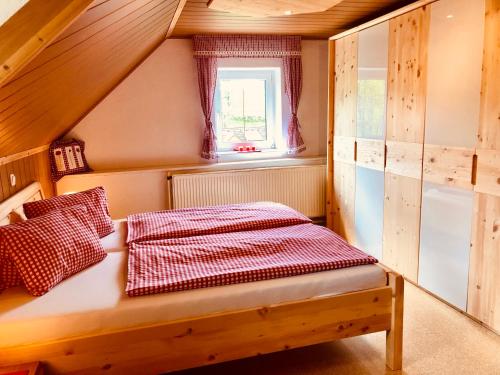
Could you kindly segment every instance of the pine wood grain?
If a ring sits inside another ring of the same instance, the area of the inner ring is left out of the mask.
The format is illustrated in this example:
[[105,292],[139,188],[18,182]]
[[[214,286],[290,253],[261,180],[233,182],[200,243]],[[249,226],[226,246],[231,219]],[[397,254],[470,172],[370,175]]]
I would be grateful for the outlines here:
[[356,138],[356,165],[366,168],[372,169],[380,171],[384,171],[385,163],[385,144],[384,140],[368,139],[360,138]]
[[498,332],[500,331],[500,197],[479,193],[475,193],[474,216],[472,233],[469,280],[467,312],[494,329]]
[[478,135],[478,148],[500,150],[500,83],[499,85],[500,70],[500,0],[486,0],[485,32],[483,62],[483,70],[481,90],[481,98],[480,119]]
[[[210,364],[308,345],[380,331],[390,330],[395,333],[394,327],[402,322],[394,323],[392,318],[393,304],[399,305],[402,298],[400,293],[394,294],[391,285],[368,290],[334,296],[322,297],[223,313],[135,328],[50,342],[17,347],[3,348],[0,352],[0,362],[5,364],[42,359],[50,373],[67,373],[94,374],[103,371],[110,374],[153,374]],[[398,313],[393,320],[401,320],[402,316]]]
[[356,167],[355,165],[342,162],[334,162],[334,193],[333,204],[334,208],[333,229],[334,231],[345,239],[350,243],[354,243],[355,239],[355,193]]
[[358,45],[358,34],[353,34],[345,38],[335,41],[335,94],[334,98],[335,102],[335,127],[334,132],[335,136],[356,137],[357,83],[357,79],[358,65],[357,61]]
[[443,185],[458,187],[469,190],[473,189],[472,179],[474,149],[425,144],[424,149],[423,174],[423,180],[426,181]]
[[413,178],[385,173],[385,182],[384,216],[383,235],[383,258],[382,262],[391,268],[400,272],[403,276],[416,283],[418,275],[420,228],[421,190],[421,181]]
[[425,114],[425,102],[427,51],[427,44],[429,29],[430,7],[422,7],[398,17],[391,19],[389,23],[389,57],[388,78],[387,125],[386,140],[405,142],[423,143]]

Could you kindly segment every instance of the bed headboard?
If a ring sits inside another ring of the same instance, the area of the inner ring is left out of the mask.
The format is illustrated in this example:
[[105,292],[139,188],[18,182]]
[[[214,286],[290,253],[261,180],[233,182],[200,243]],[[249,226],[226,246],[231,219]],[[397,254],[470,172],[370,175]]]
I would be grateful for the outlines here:
[[4,201],[0,203],[0,225],[9,225],[12,221],[13,212],[24,218],[23,206],[24,202],[28,202],[40,200],[44,198],[40,183],[38,182],[33,182],[28,186],[15,194]]

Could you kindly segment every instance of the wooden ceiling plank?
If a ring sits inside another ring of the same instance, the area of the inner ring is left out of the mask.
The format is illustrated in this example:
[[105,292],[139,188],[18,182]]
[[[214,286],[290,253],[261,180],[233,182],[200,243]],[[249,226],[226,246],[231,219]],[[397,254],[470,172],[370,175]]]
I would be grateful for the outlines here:
[[178,4],[175,12],[168,29],[165,38],[169,38],[172,34],[180,16],[186,4],[187,0],[178,0]]
[[[144,39],[148,37],[147,32],[150,33],[151,27],[148,27],[146,31],[134,36],[126,35],[124,39],[128,43],[119,43],[118,46],[123,46],[122,53],[118,52],[113,47],[109,52],[109,57],[115,58],[111,63],[123,61],[127,57],[131,56],[131,50],[137,46],[143,44]],[[28,124],[28,130],[23,126],[19,131],[30,134],[34,131],[36,136],[30,138],[41,139],[38,137],[48,137],[47,142],[53,139],[55,130],[49,133],[36,123],[48,116],[50,120],[50,112],[43,111],[38,118]],[[165,22],[165,13],[157,18],[156,26],[154,28],[156,39],[161,38],[162,34],[161,30],[165,31],[168,24],[168,17]],[[84,91],[80,91],[71,98],[64,97],[69,93],[62,93],[62,97],[66,100],[66,105],[73,106],[81,106],[80,94],[87,98],[87,93]],[[106,64],[106,59],[100,61],[103,72],[95,70],[94,74],[100,78],[107,78],[100,75],[104,72],[114,73],[120,77],[122,73],[116,71],[113,66]],[[9,138],[25,139],[22,133],[17,132],[5,140],[8,144]],[[86,90],[94,90],[93,80],[86,79],[87,85]],[[69,100],[74,98],[74,102]],[[88,63],[83,66],[89,66]],[[66,129],[63,126],[62,131]],[[31,146],[29,143],[26,147]],[[1,137],[2,141],[5,139]]]
[[[59,71],[57,75],[57,80],[49,80],[48,84],[44,81],[41,89],[33,91],[42,93],[38,97],[42,103],[32,103],[27,107],[29,111],[26,112],[28,116],[32,115],[37,112],[37,107],[42,110],[54,102],[62,99],[67,101],[71,94],[79,98],[83,91],[73,93],[71,89],[66,94],[63,86],[61,88],[61,82],[67,82],[66,89],[72,86],[72,80],[78,80],[79,78],[75,73],[76,70],[83,74],[86,68],[90,71],[95,71],[95,66],[105,70],[113,72],[113,69],[107,69],[107,59],[111,57],[122,57],[116,49],[120,46],[127,48],[131,45],[134,46],[133,41],[141,41],[151,29],[157,29],[158,24],[164,25],[166,12],[156,15],[154,23],[144,23],[143,26],[146,26],[146,32],[137,33],[137,28],[132,29],[130,33],[125,33],[120,35],[122,40],[117,43],[111,48],[106,50],[106,55],[83,55],[89,58],[76,65],[72,65],[68,71]],[[3,134],[10,132],[12,137],[19,136],[8,128],[9,122],[15,127],[20,128],[23,123],[23,116],[26,114],[21,112],[20,117],[8,119],[11,121],[3,121],[4,127],[0,131],[0,138],[7,143],[10,139]],[[93,80],[85,80],[86,85],[94,86]],[[51,91],[57,93],[59,97],[50,95]],[[99,77],[101,75],[96,72],[95,76]],[[131,53],[128,49],[127,53]]]
[[[163,0],[156,0],[146,8],[141,8],[142,13],[135,14],[136,12],[131,13],[117,22],[113,22],[76,44],[67,48],[59,54],[49,60],[43,57],[50,52],[44,51],[35,62],[27,67],[9,82],[3,89],[0,95],[0,109],[5,105],[5,100],[23,90],[27,90],[32,91],[33,87],[40,78],[53,73],[62,66],[69,63],[80,54],[86,53],[90,53],[98,47],[97,44],[103,41],[109,43],[110,37],[123,33],[128,27],[134,27],[137,22],[146,22],[150,12],[156,12],[154,14],[161,12],[168,7]],[[44,60],[44,64],[37,62],[40,60]]]
[[[166,2],[159,0],[159,9],[153,8],[144,10],[144,12],[134,17],[127,18],[115,23],[111,24],[109,28],[101,30],[102,32],[94,34],[78,46],[78,48],[71,49],[58,56],[46,64],[31,70],[31,64],[29,68],[31,71],[29,75],[25,75],[21,77],[16,77],[12,80],[0,91],[0,108],[4,106],[8,100],[23,91],[33,91],[34,88],[43,88],[45,83],[39,81],[55,73],[57,75],[57,70],[63,66],[70,63],[81,54],[91,54],[103,45],[109,45],[114,44],[113,36],[120,37],[128,29],[134,27],[142,22],[146,22],[150,17],[164,10],[167,6],[160,7]],[[153,15],[148,14],[153,11]]]
[[0,28],[0,39],[2,43],[0,46],[0,85],[27,64],[51,42],[56,37],[62,32],[87,9],[93,0],[31,0],[7,21]]

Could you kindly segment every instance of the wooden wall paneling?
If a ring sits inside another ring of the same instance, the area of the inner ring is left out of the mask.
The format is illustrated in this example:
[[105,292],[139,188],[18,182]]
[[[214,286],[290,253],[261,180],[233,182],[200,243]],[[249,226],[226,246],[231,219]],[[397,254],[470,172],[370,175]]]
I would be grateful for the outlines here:
[[481,89],[481,98],[480,121],[478,135],[478,148],[500,150],[500,83],[499,85],[500,70],[500,0],[486,0],[485,33],[484,42],[483,65],[483,71]]
[[404,142],[386,141],[386,171],[395,174],[420,180],[422,175],[423,143]]
[[30,61],[47,45],[67,27],[91,4],[92,0],[31,0],[0,27],[0,39],[2,42],[0,50],[0,84],[4,82],[11,77]]
[[334,136],[333,156],[333,160],[336,161],[353,164],[355,163],[356,153],[356,140],[354,137]]
[[418,270],[419,246],[420,220],[421,194],[421,182],[413,178],[386,173],[385,180],[384,221],[383,244],[383,263],[401,273],[407,278],[413,282],[417,282]]
[[357,138],[356,141],[356,164],[363,167],[380,171],[384,171],[385,161],[385,144],[384,140]]
[[436,145],[424,144],[424,150],[423,173],[423,180],[444,185],[457,187],[469,190],[473,188],[472,182],[473,158],[476,150],[462,147],[451,147]]
[[479,193],[475,193],[475,208],[473,224],[473,233],[471,245],[471,250],[467,312],[480,320],[500,333],[500,197]]
[[14,153],[48,143],[68,130],[150,53],[163,39],[179,4],[179,0],[130,0],[125,3],[115,0],[104,2],[97,2],[88,11],[91,15],[83,18],[82,24],[78,21],[46,49],[7,84],[0,89],[0,156]]
[[207,8],[207,0],[188,0],[173,32],[173,37],[189,37],[195,34],[212,34],[237,33],[266,34],[270,32],[277,34],[290,34],[301,35],[306,38],[319,39],[325,39],[353,25],[361,20],[371,18],[376,15],[385,13],[408,3],[406,0],[344,0],[337,5],[324,12],[308,14],[299,14],[282,17],[249,17],[231,13],[216,11]]
[[333,156],[334,134],[334,122],[335,110],[334,106],[335,88],[335,41],[328,41],[328,103],[327,126],[327,175],[326,198],[326,226],[333,231],[333,224],[335,207],[334,202],[334,191],[333,187],[334,181],[334,165]]
[[[2,201],[8,198],[24,188],[34,181],[39,181],[41,184],[46,197],[50,197],[54,195],[53,186],[51,179],[48,155],[48,151],[46,150],[20,159],[4,164],[0,165],[0,200]],[[16,177],[16,186],[11,186],[10,181],[10,174],[14,174]]]
[[355,165],[341,162],[334,162],[334,207],[333,230],[338,234],[344,238],[350,243],[354,243],[355,239],[355,225],[354,221],[355,209],[355,185],[356,169]]

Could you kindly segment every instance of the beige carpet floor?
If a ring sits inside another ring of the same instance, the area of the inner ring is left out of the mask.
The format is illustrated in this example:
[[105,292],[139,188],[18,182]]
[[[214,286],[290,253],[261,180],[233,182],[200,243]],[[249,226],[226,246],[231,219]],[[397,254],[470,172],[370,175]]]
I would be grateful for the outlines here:
[[500,337],[450,307],[407,282],[405,288],[404,351],[403,371],[392,372],[385,369],[385,333],[377,333],[330,343],[292,350],[174,373],[178,375],[296,375],[300,374],[327,375],[357,374],[362,375],[385,374],[420,375],[432,374],[447,375],[470,374],[500,375]]

